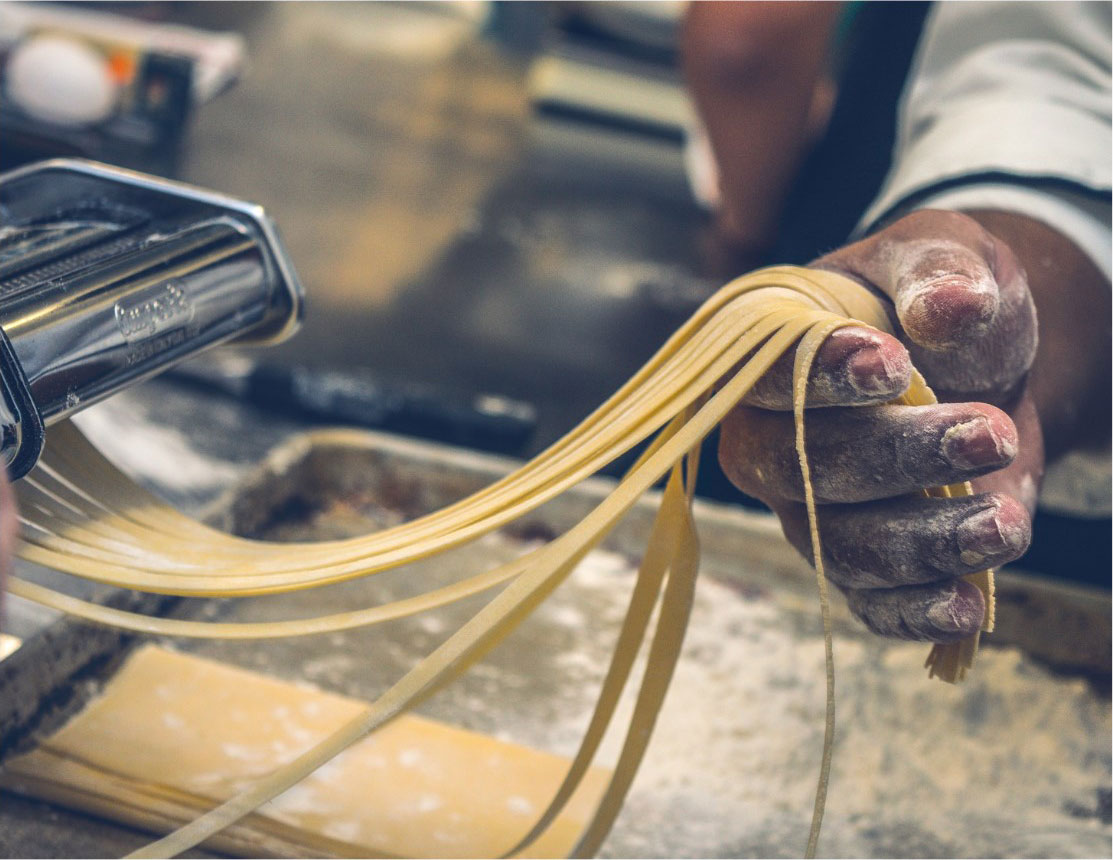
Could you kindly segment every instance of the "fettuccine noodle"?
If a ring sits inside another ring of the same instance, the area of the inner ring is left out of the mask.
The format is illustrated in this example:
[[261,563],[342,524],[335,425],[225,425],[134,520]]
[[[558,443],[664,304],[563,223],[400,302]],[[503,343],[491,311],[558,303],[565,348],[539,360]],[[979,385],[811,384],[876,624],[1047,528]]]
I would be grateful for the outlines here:
[[[584,520],[542,547],[487,572],[391,603],[325,616],[269,622],[233,623],[154,617],[83,601],[16,577],[11,592],[90,621],[139,632],[177,636],[249,639],[317,634],[368,625],[431,609],[500,587],[488,603],[361,714],[326,740],[242,794],[131,856],[169,856],[189,849],[281,793],[353,743],[451,682],[514,630],[604,538],[645,491],[667,476],[665,490],[608,671],[579,750],[547,809],[506,855],[525,850],[558,814],[591,765],[657,609],[644,673],[612,780],[574,852],[577,857],[594,854],[611,828],[637,770],[678,658],[692,600],[699,553],[691,506],[701,442],[785,352],[795,347],[794,418],[823,617],[827,673],[826,733],[807,854],[815,853],[825,799],[834,730],[833,653],[816,510],[804,440],[805,388],[811,364],[826,336],[841,327],[863,323],[889,331],[886,308],[868,289],[832,272],[775,266],[740,278],[716,293],[632,379],[570,433],[525,465],[480,492],[426,516],[364,537],[315,543],[275,544],[231,536],[192,520],[141,489],[110,463],[67,421],[51,429],[46,453],[34,471],[17,485],[25,536],[20,555],[29,561],[117,587],[171,595],[225,597],[269,595],[324,585],[392,569],[467,543],[530,512],[641,443],[653,439],[616,488]],[[932,674],[949,681],[961,680],[977,649],[978,635],[932,649],[927,664]],[[916,373],[911,387],[897,402],[918,405],[936,400]],[[986,629],[992,629],[992,572],[969,576],[986,597]],[[939,496],[969,495],[969,484],[924,490]]]

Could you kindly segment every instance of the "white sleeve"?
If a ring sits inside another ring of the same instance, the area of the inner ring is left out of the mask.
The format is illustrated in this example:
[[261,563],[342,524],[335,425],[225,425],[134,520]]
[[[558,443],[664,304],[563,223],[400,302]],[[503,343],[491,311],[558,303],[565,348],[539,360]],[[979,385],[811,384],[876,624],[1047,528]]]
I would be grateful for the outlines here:
[[945,2],[936,4],[927,20],[902,102],[893,165],[880,193],[861,220],[858,232],[864,232],[881,220],[915,208],[993,208],[1019,212],[1046,222],[1075,242],[1109,276],[1111,160],[1113,156],[1111,128],[1110,5],[1105,2],[1036,2]]
[[980,209],[1013,212],[1041,221],[1072,240],[1077,247],[1091,259],[1107,279],[1113,279],[1113,247],[1111,243],[1111,209],[1109,201],[1068,187],[1039,188],[1017,183],[979,181],[934,192],[919,198],[911,208],[928,208],[961,211]]

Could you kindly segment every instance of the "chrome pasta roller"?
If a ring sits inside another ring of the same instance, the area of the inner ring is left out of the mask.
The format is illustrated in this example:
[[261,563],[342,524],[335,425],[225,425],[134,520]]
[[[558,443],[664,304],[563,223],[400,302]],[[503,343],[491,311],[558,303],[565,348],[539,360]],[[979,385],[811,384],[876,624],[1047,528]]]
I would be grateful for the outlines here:
[[52,159],[0,174],[0,458],[14,480],[32,469],[43,448],[45,427],[209,347],[224,342],[267,344],[283,341],[296,330],[302,315],[302,289],[271,221],[259,206],[183,184],[87,161]]

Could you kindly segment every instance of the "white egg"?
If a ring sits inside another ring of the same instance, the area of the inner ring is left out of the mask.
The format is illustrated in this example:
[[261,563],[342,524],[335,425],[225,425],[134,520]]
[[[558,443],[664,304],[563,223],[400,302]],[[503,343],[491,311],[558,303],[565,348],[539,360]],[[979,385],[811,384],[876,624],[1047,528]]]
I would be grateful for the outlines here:
[[104,55],[79,40],[56,35],[33,38],[17,46],[11,55],[5,69],[5,90],[9,99],[29,114],[39,119],[64,125],[79,126],[95,123],[111,115],[116,103],[118,94]]

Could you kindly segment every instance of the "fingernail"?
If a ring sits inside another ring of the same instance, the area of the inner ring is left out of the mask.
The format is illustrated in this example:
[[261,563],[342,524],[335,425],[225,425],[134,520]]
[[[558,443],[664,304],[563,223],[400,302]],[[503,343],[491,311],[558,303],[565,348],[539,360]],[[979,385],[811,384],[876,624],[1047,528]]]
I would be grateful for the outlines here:
[[998,308],[994,291],[965,278],[951,276],[927,281],[916,289],[906,307],[905,313],[943,327],[967,328],[987,324]]
[[1006,547],[1006,541],[997,518],[997,508],[991,507],[967,517],[958,527],[956,532],[960,558],[965,564],[976,565],[983,563],[985,559],[999,555]]
[[940,348],[954,345],[984,328],[993,319],[998,303],[995,293],[984,285],[974,283],[970,279],[951,276],[925,281],[908,289],[900,311],[902,321],[911,334],[925,346]]
[[956,582],[956,587],[953,593],[933,604],[926,612],[926,617],[930,624],[941,634],[949,637],[970,635],[980,627],[984,616],[984,598],[976,587],[965,582]]
[[900,371],[878,345],[867,345],[853,352],[847,361],[846,367],[848,380],[855,390],[863,395],[899,394],[902,388],[898,387],[902,381]]
[[1003,465],[1011,460],[1016,454],[1016,446],[1014,441],[1003,437],[994,431],[986,417],[978,417],[949,427],[943,435],[941,449],[943,457],[954,467],[965,470],[982,468],[993,465]]
[[1000,508],[995,505],[972,514],[960,523],[956,530],[957,541],[961,559],[964,563],[975,566],[1009,555],[1016,555],[1026,549],[1027,535],[1023,523],[1003,521]]

